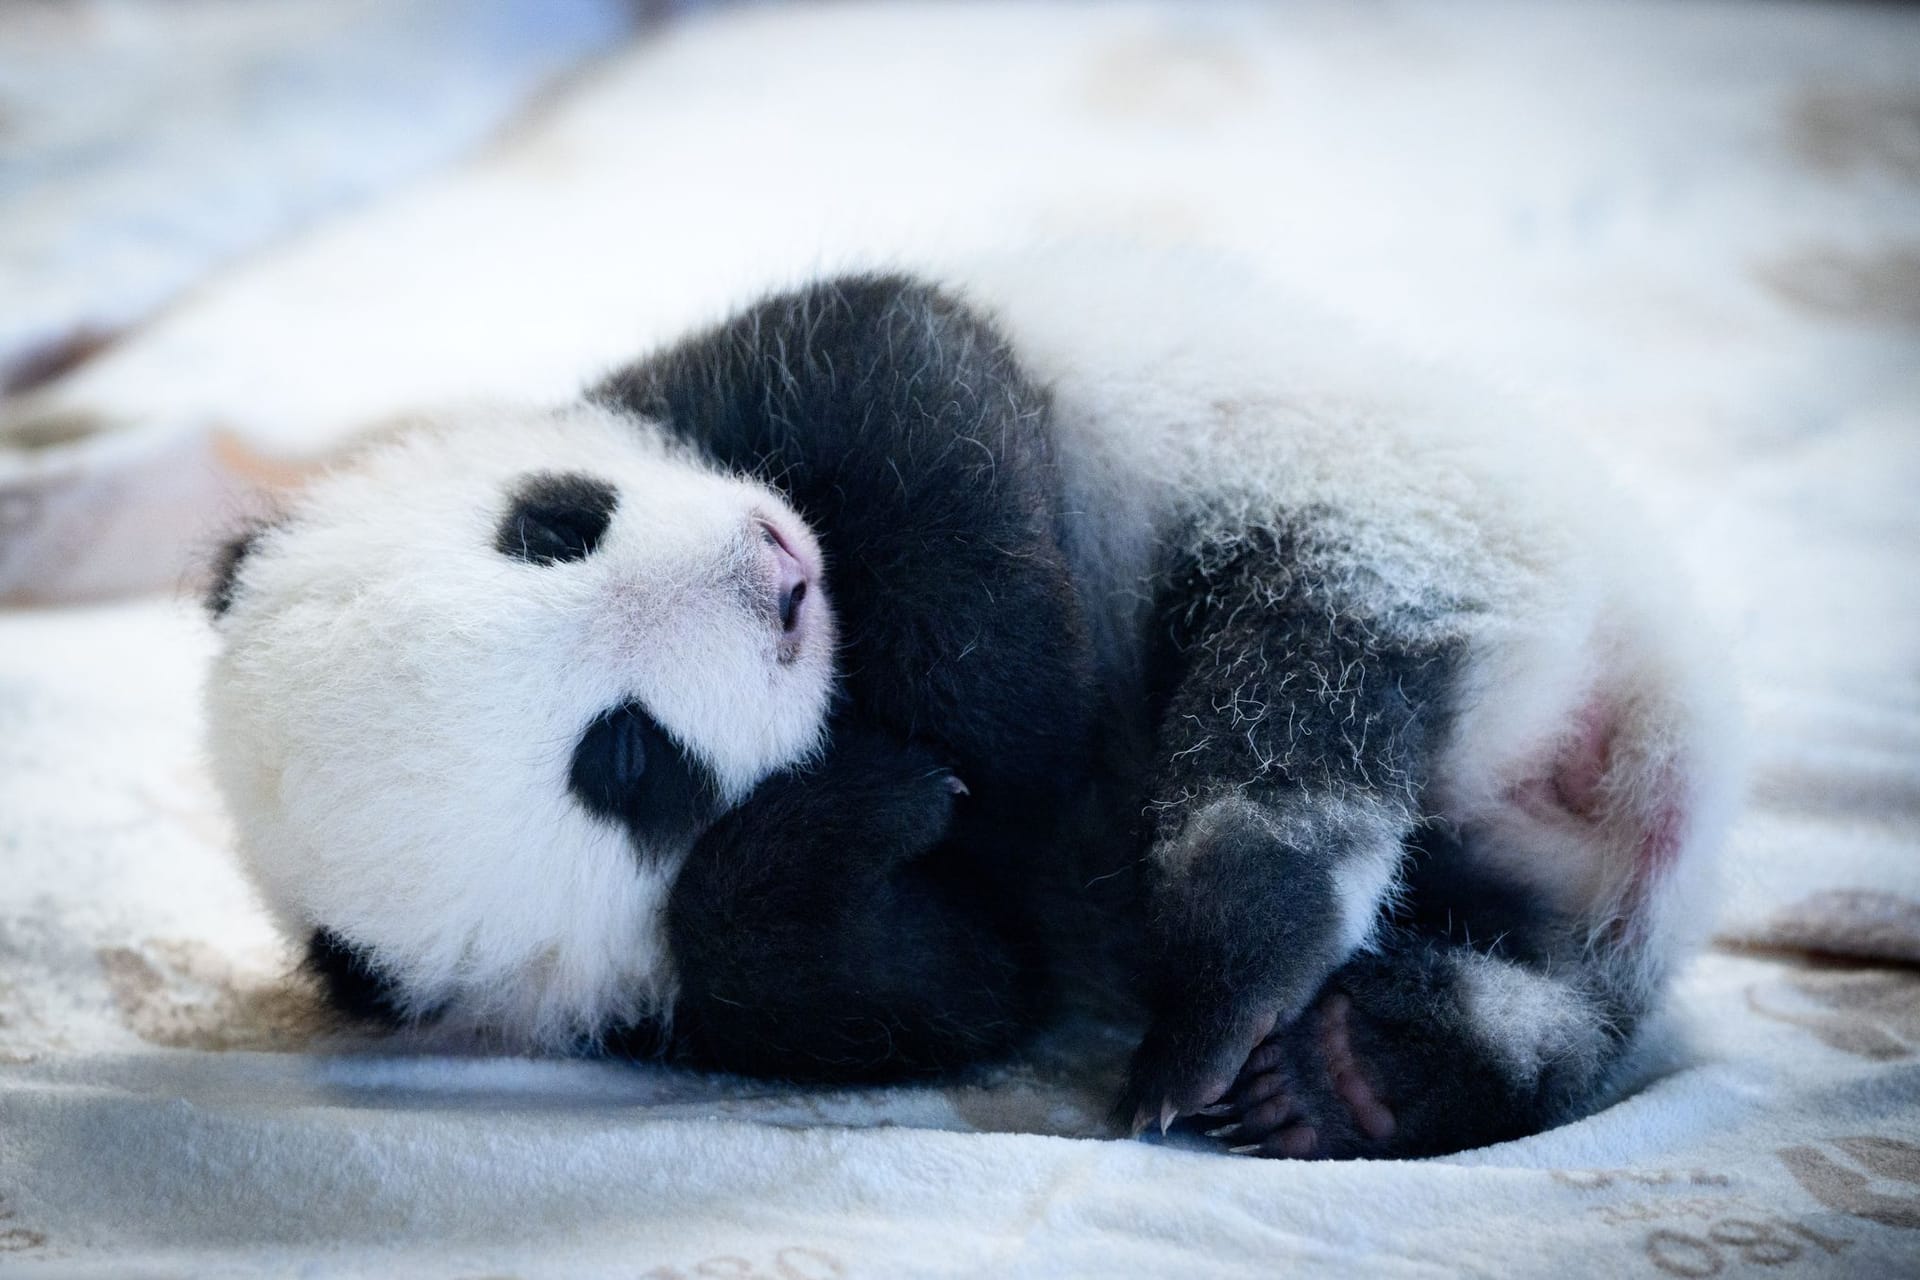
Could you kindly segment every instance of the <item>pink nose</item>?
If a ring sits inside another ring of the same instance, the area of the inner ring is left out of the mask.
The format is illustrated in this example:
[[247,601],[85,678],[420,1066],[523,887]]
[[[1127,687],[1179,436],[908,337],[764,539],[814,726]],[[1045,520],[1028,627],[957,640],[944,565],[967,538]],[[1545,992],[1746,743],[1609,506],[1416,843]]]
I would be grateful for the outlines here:
[[802,605],[808,591],[809,577],[807,570],[776,526],[763,520],[761,527],[774,559],[777,608],[783,631],[791,633],[798,624]]

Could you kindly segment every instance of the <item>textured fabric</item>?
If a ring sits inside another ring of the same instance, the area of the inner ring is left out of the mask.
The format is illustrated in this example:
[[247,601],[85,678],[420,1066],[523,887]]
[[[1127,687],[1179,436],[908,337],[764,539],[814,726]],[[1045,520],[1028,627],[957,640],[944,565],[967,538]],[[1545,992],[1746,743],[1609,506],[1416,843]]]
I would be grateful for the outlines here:
[[375,203],[235,270],[10,413],[16,439],[36,422],[78,424],[73,444],[0,455],[0,575],[50,597],[144,543],[149,582],[181,581],[197,529],[155,520],[183,457],[251,473],[422,403],[482,392],[555,397],[764,280],[874,255],[1086,231],[1235,247],[1297,286],[1543,405],[1543,421],[1594,434],[1663,520],[1717,616],[1748,707],[1752,794],[1729,841],[1721,943],[1688,971],[1644,1090],[1590,1120],[1510,1145],[1420,1164],[1297,1165],[1233,1160],[1192,1140],[1114,1141],[1103,1123],[1127,1044],[1092,1027],[1053,1036],[1025,1064],[933,1087],[824,1092],[599,1063],[458,1057],[328,1034],[233,866],[196,746],[195,690],[210,639],[190,604],[158,600],[0,614],[0,1270],[24,1274],[799,1275],[1011,1274],[1901,1274],[1920,1261],[1920,485],[1920,14],[1827,5],[1433,5],[1409,6],[773,9],[692,24],[609,63],[483,159]]

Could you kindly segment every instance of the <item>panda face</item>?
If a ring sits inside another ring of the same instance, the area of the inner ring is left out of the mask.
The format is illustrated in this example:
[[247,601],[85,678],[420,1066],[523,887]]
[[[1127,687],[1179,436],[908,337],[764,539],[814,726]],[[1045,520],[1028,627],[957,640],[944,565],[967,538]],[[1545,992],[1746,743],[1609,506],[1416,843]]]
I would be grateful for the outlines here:
[[647,425],[579,407],[556,414],[488,413],[410,431],[312,487],[278,526],[256,536],[216,598],[224,644],[208,687],[209,747],[253,876],[284,921],[302,936],[324,928],[394,985],[402,1012],[437,1011],[520,1043],[557,1046],[656,1011],[671,995],[660,912],[679,863],[703,827],[770,773],[804,759],[821,743],[834,680],[834,624],[814,535],[777,494],[677,452]]

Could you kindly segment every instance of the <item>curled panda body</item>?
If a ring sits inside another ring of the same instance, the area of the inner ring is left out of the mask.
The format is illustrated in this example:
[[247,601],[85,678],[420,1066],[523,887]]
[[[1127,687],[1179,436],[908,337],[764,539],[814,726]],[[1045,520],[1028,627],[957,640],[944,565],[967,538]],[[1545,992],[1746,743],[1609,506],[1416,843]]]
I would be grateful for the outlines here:
[[1684,937],[1725,785],[1715,696],[1646,561],[1621,548],[1612,502],[1541,441],[1257,285],[1201,264],[1055,257],[981,265],[934,285],[901,275],[846,276],[775,296],[616,375],[559,414],[470,415],[373,449],[252,538],[215,594],[227,643],[210,685],[214,756],[256,878],[343,1006],[551,1047],[662,1043],[735,1070],[843,1078],[942,1068],[1006,1049],[1047,1008],[1046,957],[1068,844],[1144,871],[1142,900],[1107,923],[1147,940],[1149,1022],[1123,1108],[1136,1125],[1205,1112],[1234,1147],[1275,1155],[1409,1154],[1470,1146],[1557,1123],[1601,1098]]
[[1153,1025],[1133,1065],[1126,1109],[1136,1127],[1206,1110],[1232,1144],[1266,1154],[1426,1154],[1517,1136],[1576,1116],[1603,1098],[1671,973],[1707,920],[1713,858],[1734,790],[1727,694],[1676,581],[1578,445],[1513,413],[1500,400],[1356,338],[1351,329],[1220,265],[1165,258],[1122,271],[1076,270],[1073,292],[1035,286],[1031,263],[979,289],[1033,376],[1050,389],[1069,520],[1066,544],[1104,649],[1102,674],[1136,679],[1145,711],[1148,908],[1156,951]]

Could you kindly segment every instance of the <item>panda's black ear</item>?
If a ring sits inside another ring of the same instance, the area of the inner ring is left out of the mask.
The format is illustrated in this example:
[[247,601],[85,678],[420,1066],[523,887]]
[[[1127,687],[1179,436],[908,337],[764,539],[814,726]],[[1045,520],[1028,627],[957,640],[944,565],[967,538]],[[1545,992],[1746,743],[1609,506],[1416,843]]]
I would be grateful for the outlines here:
[[352,946],[330,930],[320,928],[310,936],[304,967],[319,983],[323,997],[330,1008],[352,1019],[394,1026],[407,1021],[398,987],[366,952]]
[[241,566],[260,540],[273,526],[273,521],[255,520],[226,540],[215,553],[203,602],[210,615],[217,619],[225,615],[232,604]]

